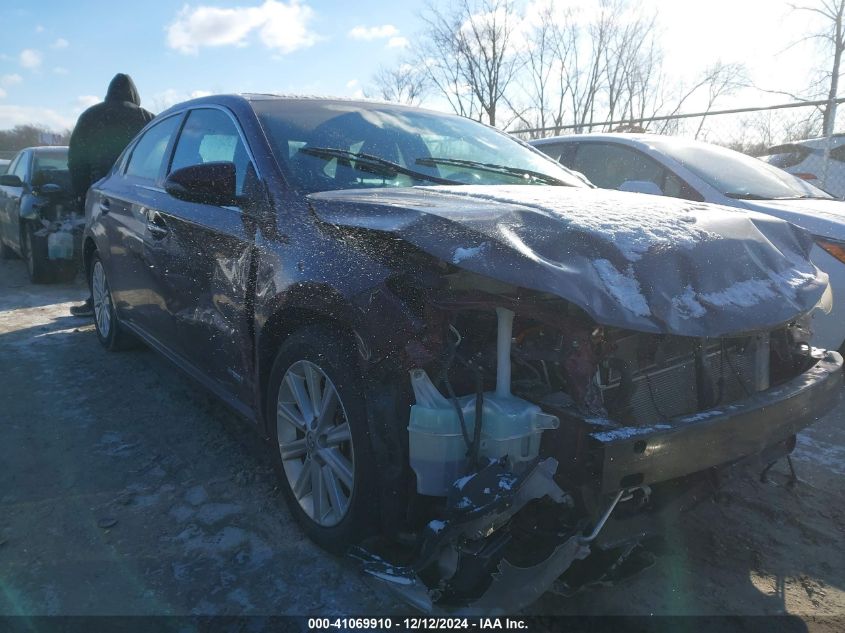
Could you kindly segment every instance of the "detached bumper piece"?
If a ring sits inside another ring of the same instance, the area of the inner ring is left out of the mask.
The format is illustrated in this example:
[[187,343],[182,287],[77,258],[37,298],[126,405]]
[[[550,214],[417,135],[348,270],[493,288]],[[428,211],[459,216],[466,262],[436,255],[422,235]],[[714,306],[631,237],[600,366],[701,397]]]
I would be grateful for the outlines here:
[[[419,554],[413,565],[397,566],[362,548],[357,548],[350,554],[360,561],[364,572],[381,581],[404,600],[424,612],[503,614],[514,612],[536,601],[573,562],[589,555],[589,537],[583,536],[584,522],[573,522],[573,500],[553,480],[559,464],[553,457],[535,463],[518,475],[508,471],[502,462],[494,461],[473,475],[456,482],[449,496],[444,520],[431,521],[420,536]],[[544,526],[542,532],[530,533],[539,525]]]

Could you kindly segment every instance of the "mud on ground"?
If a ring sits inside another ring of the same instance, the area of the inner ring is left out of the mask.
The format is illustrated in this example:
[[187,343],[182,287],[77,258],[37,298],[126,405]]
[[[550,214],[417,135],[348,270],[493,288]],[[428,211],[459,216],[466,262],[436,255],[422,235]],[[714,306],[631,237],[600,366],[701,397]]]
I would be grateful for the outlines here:
[[[0,261],[0,508],[0,614],[240,614],[367,615],[413,613],[380,587],[363,578],[352,563],[325,553],[305,538],[286,509],[266,448],[250,427],[158,355],[146,349],[114,354],[100,348],[90,321],[69,317],[67,308],[85,295],[83,285],[30,286],[21,261]],[[845,617],[845,409],[844,405],[802,434],[794,457],[801,483],[789,489],[786,463],[776,465],[767,484],[751,479],[732,483],[716,501],[704,503],[669,527],[653,566],[625,582],[565,598],[547,593],[526,614],[798,614],[817,630],[835,631]]]

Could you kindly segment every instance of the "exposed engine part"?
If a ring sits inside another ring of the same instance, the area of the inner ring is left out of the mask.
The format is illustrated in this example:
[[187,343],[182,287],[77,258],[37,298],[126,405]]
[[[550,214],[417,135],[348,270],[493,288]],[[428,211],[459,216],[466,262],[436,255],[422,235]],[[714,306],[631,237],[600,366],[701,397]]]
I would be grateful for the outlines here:
[[[483,384],[479,381],[476,393],[456,398],[451,392],[449,400],[439,392],[423,369],[414,369],[410,373],[416,404],[412,406],[409,424],[409,442],[410,464],[417,476],[417,491],[423,495],[446,496],[452,483],[467,472],[478,456],[495,459],[507,458],[513,469],[518,470],[520,465],[531,461],[538,457],[542,431],[559,427],[558,417],[543,412],[539,406],[511,394],[511,346],[514,312],[500,307],[497,311],[497,347],[496,392],[482,393]],[[470,430],[474,440],[468,441]]]
[[596,524],[592,532],[587,536],[580,537],[580,543],[587,544],[593,541],[601,531],[614,509],[627,491],[625,490],[620,490],[602,516]]
[[558,532],[553,546],[543,559],[527,565],[518,564],[508,559],[514,538],[506,528],[518,514],[528,511],[527,504],[548,498],[551,502],[545,513],[563,516],[573,511],[573,500],[553,481],[559,463],[551,457],[518,474],[507,469],[503,460],[492,462],[480,471],[453,483],[443,518],[431,521],[423,532],[417,561],[410,565],[394,565],[382,557],[358,547],[350,554],[360,562],[365,573],[384,582],[405,601],[426,612],[497,613],[513,612],[532,603],[577,559],[586,557],[591,551],[580,533],[581,522],[571,523],[565,533]]

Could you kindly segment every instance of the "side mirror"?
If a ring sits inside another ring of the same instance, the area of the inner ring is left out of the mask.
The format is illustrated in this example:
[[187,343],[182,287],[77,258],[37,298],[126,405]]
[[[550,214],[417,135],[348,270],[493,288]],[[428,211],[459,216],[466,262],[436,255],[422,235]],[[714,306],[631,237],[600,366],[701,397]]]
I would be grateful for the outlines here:
[[5,174],[0,177],[0,186],[18,187],[22,187],[23,183],[20,178],[16,175]]
[[656,195],[664,195],[664,194],[660,187],[651,181],[644,181],[632,180],[630,181],[625,181],[619,188],[620,191],[632,192]]
[[164,187],[168,194],[178,199],[187,201],[220,206],[225,206],[237,204],[236,187],[236,174],[234,162],[210,162],[185,167],[171,172],[164,182]]

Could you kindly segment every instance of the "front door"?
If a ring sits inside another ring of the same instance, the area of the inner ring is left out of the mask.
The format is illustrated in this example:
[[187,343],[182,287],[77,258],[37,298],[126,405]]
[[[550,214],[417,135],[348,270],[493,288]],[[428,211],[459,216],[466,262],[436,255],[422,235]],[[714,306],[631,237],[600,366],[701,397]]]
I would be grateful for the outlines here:
[[[223,207],[184,201],[168,196],[168,201],[152,212],[145,237],[146,249],[157,286],[162,288],[171,327],[173,349],[243,402],[251,402],[251,352],[247,306],[254,237],[251,220],[237,206]],[[190,111],[176,143],[169,171],[203,163],[225,161],[235,163],[238,195],[243,196],[245,183],[256,174],[235,120],[229,112],[216,108],[199,108]]]

